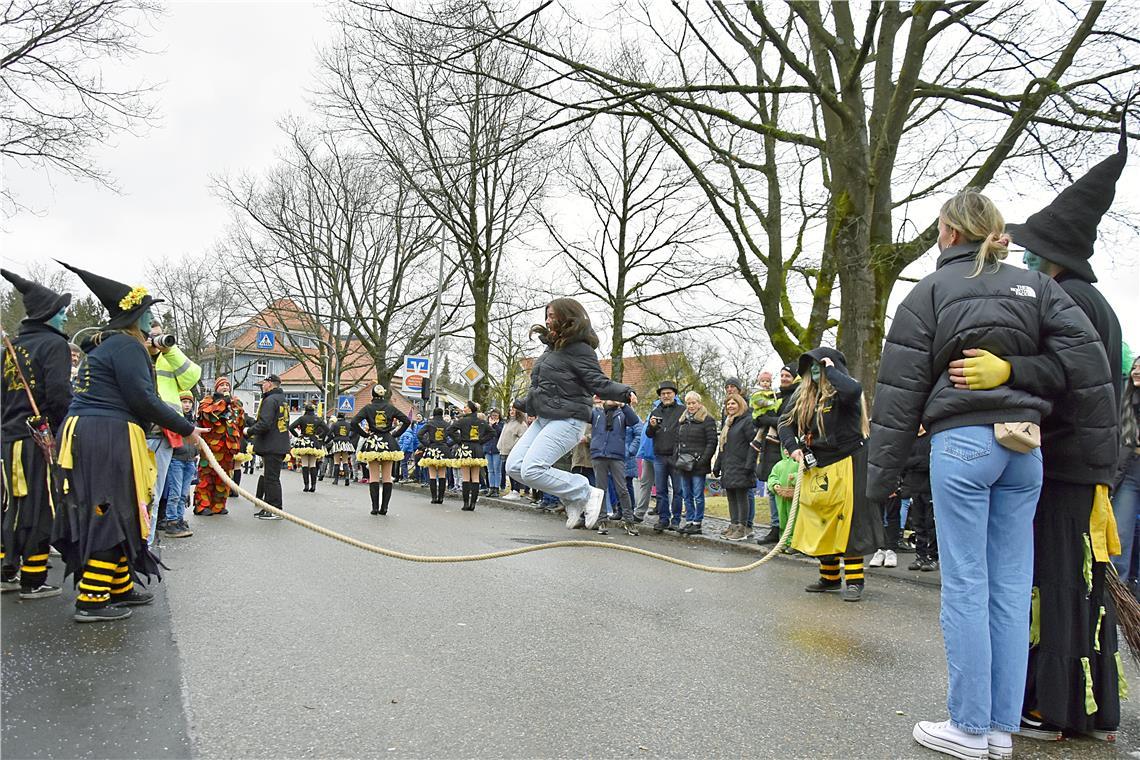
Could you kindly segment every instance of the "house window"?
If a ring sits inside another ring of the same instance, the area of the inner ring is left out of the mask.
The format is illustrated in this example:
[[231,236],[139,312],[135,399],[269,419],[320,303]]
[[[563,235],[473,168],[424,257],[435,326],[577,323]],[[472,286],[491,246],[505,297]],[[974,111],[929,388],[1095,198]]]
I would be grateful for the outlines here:
[[265,378],[269,373],[269,366],[267,360],[262,359],[256,362],[254,370],[254,376],[258,378]]

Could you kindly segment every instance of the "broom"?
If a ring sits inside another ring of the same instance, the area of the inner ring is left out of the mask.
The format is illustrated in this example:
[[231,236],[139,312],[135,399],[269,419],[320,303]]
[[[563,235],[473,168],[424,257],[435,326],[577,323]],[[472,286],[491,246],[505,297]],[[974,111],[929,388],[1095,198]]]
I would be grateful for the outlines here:
[[1123,635],[1134,662],[1140,665],[1140,603],[1119,576],[1115,566],[1111,563],[1106,563],[1106,584],[1116,606],[1118,626]]

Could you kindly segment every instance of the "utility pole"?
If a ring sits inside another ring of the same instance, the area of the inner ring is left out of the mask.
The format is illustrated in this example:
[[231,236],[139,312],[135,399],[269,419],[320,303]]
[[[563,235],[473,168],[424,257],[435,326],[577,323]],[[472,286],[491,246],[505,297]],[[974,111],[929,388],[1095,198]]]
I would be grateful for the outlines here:
[[[435,330],[432,353],[431,374],[431,388],[434,399],[434,407],[439,407],[439,387],[437,383],[439,373],[442,308],[442,294],[445,265],[445,240],[446,228],[441,220],[440,224],[439,259],[439,266],[437,280],[437,290],[435,298]],[[425,418],[429,416],[425,409]]]

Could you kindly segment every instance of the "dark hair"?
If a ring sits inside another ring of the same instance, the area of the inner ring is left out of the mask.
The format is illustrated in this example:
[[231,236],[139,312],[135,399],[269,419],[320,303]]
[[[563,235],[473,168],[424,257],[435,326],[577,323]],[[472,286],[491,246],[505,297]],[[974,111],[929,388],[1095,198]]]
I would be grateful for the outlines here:
[[579,302],[571,298],[559,298],[550,302],[546,308],[546,312],[553,317],[554,327],[548,329],[545,324],[532,326],[530,333],[538,336],[541,342],[557,350],[577,341],[585,342],[592,348],[598,348],[599,342],[591,324],[588,314]]
[[480,412],[480,405],[475,400],[470,400],[465,402],[465,406],[470,409],[472,413],[477,414]]

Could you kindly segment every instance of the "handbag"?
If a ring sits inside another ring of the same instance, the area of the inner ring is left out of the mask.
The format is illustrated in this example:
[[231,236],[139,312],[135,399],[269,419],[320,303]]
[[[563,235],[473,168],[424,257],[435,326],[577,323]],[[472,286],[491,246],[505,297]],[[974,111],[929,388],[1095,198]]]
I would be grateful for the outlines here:
[[676,456],[675,465],[676,469],[683,472],[690,472],[694,470],[697,464],[699,458],[698,454],[690,452],[684,452]]
[[1002,446],[1018,453],[1026,453],[1041,447],[1041,436],[1039,424],[1026,422],[994,423],[994,433],[996,441]]

